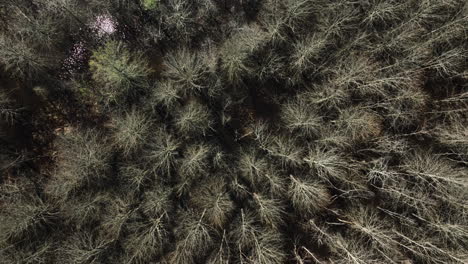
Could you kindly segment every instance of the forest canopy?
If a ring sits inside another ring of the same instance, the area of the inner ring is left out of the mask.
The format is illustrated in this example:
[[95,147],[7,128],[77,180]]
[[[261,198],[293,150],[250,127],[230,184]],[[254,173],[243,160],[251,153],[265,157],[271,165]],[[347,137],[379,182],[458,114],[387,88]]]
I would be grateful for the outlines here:
[[239,264],[383,264],[426,264],[468,263],[468,27],[468,1],[462,0],[121,0],[0,0],[0,264],[82,263]]

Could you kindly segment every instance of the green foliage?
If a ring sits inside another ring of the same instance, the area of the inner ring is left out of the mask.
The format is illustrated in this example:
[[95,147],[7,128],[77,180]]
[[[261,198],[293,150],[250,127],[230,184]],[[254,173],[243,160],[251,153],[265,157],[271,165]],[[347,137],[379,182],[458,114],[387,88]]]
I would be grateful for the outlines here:
[[102,87],[97,91],[101,96],[105,103],[121,102],[128,96],[134,95],[139,87],[145,86],[151,70],[142,53],[131,53],[122,43],[114,41],[109,41],[104,46],[97,49],[94,53],[89,63],[90,69],[93,75],[93,79]]
[[142,0],[142,4],[144,8],[144,9],[148,10],[152,10],[156,8],[159,4],[159,0]]

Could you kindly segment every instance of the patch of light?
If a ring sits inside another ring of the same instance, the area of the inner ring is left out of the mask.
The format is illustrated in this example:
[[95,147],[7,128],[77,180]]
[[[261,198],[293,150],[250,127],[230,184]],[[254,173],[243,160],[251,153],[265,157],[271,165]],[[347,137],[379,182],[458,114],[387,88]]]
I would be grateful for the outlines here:
[[117,23],[113,18],[113,17],[107,14],[103,14],[96,17],[94,21],[92,22],[90,26],[92,30],[94,30],[99,37],[102,37],[106,35],[110,35],[115,32],[117,27]]
[[[69,52],[69,56],[65,59],[62,66],[65,71],[63,74],[73,74],[78,72],[82,70],[84,66],[84,64],[87,58],[87,50],[84,43],[80,41],[80,42],[75,43],[72,47]],[[64,76],[61,77],[65,77],[65,75]]]

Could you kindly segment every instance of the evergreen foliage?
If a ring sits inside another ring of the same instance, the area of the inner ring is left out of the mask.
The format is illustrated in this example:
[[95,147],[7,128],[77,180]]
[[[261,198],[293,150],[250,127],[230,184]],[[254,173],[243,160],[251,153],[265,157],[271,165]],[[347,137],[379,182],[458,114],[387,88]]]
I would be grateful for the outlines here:
[[98,92],[102,97],[105,103],[122,102],[127,97],[135,94],[138,87],[145,86],[146,80],[151,71],[142,54],[133,55],[124,47],[122,43],[114,41],[108,41],[105,45],[94,52],[89,63],[91,71],[93,75],[93,79],[101,85],[101,88]]

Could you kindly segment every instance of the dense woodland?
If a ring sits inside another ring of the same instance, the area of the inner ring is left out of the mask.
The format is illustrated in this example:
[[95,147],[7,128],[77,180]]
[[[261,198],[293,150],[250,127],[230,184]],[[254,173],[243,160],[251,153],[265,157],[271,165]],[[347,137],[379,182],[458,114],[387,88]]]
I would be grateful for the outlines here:
[[468,263],[468,1],[461,0],[0,0],[0,264],[92,263],[233,264],[381,264]]

